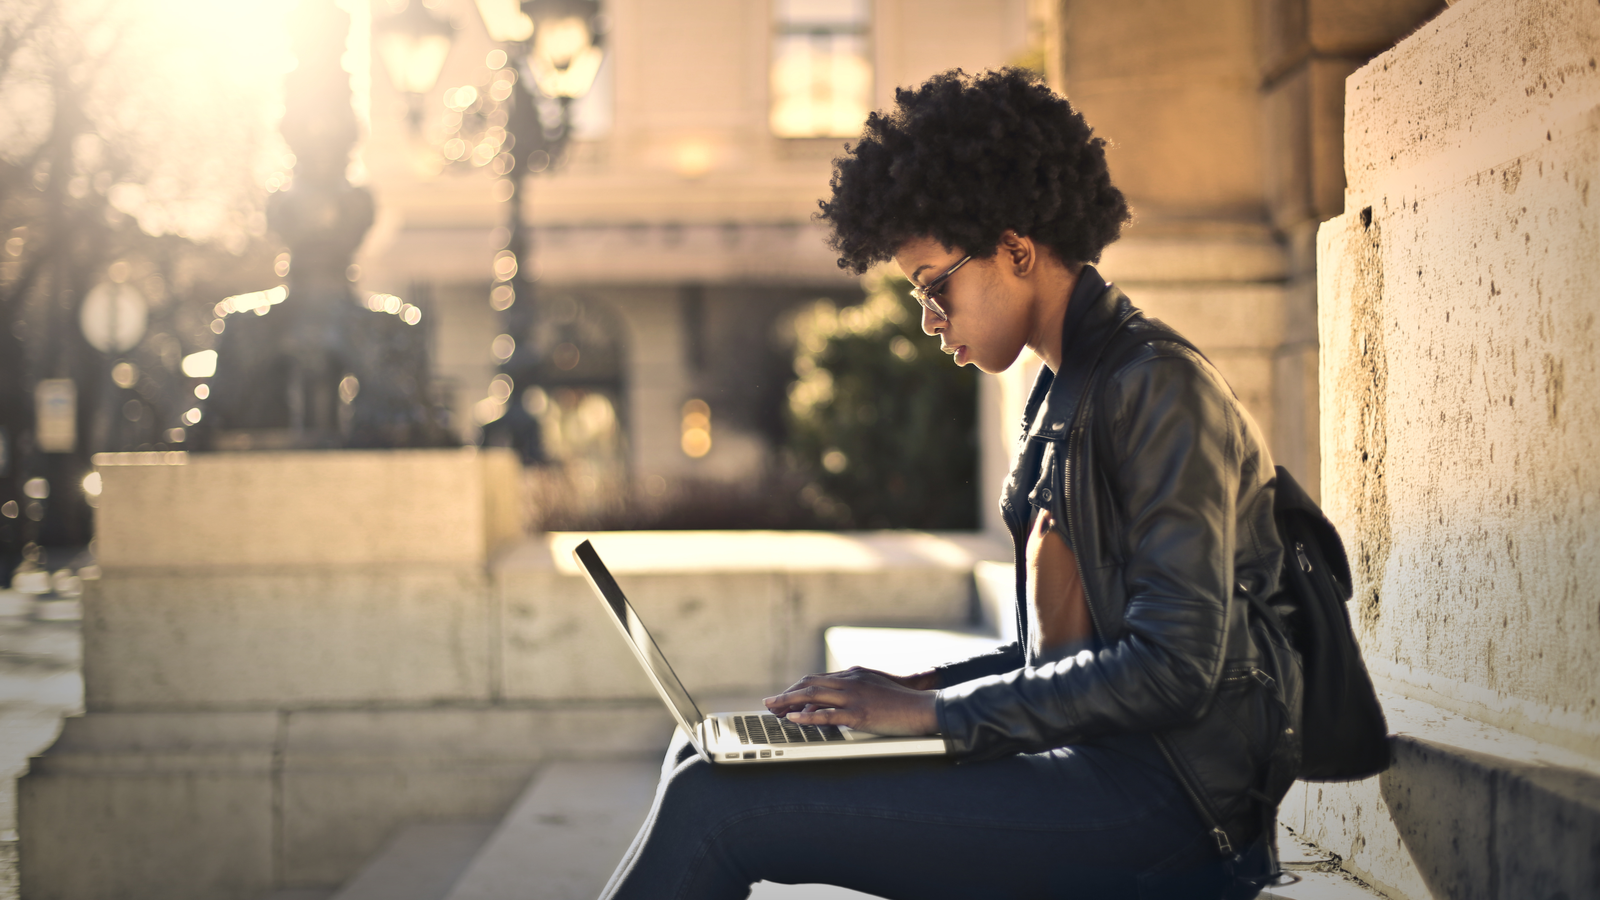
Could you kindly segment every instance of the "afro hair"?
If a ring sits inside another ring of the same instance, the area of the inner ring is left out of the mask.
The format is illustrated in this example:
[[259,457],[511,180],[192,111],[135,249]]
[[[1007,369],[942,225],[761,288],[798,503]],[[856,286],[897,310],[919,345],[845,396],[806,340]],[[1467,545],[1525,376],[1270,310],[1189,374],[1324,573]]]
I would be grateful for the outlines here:
[[861,140],[834,161],[831,200],[821,201],[819,219],[831,225],[830,247],[841,254],[838,265],[859,274],[877,262],[888,260],[907,241],[927,236],[981,258],[993,255],[1006,229],[1031,238],[1066,263],[1098,262],[1103,248],[1118,239],[1130,215],[1125,197],[1111,182],[1105,159],[1105,145],[1068,101],[1042,84],[1038,75],[1023,69],[1009,68],[970,76],[958,69],[940,73],[914,89],[897,89],[895,110],[869,114]]

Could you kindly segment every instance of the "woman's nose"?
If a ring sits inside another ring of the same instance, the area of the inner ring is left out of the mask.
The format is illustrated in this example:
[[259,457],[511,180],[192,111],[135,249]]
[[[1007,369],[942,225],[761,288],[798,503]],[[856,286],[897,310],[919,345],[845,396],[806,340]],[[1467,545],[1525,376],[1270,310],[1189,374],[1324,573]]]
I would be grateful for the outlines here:
[[925,307],[921,307],[921,327],[925,334],[932,336],[936,334],[938,330],[947,320],[943,318],[936,316],[932,311]]

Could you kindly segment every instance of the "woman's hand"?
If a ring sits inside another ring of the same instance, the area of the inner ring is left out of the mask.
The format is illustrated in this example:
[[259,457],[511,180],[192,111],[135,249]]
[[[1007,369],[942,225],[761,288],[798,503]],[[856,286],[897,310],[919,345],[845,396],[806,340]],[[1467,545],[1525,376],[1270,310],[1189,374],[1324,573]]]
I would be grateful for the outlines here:
[[934,691],[940,679],[935,671],[909,676],[895,676],[862,667],[853,667],[845,671],[807,676],[784,692],[763,701],[771,713],[802,725],[842,725],[874,734],[903,736],[935,734],[938,730]]

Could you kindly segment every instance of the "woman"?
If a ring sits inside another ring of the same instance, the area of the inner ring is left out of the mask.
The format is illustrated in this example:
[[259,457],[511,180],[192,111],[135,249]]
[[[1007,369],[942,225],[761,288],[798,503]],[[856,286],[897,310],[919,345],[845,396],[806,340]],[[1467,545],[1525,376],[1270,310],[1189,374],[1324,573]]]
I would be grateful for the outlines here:
[[755,881],[836,884],[888,898],[1253,897],[1271,867],[1270,824],[1297,760],[1298,662],[1250,622],[1248,592],[1274,597],[1283,554],[1272,521],[1272,464],[1258,430],[1214,369],[1175,334],[1142,315],[1091,267],[1129,218],[1125,199],[1109,180],[1102,142],[1068,103],[1022,70],[967,76],[956,70],[897,94],[895,111],[870,115],[862,140],[835,163],[831,200],[820,204],[842,266],[857,271],[891,258],[913,284],[924,327],[959,364],[1002,372],[1027,348],[1045,361],[1001,505],[1018,551],[1019,642],[983,657],[903,677],[865,669],[809,676],[765,704],[796,723],[844,725],[886,735],[941,734],[950,758],[721,767],[703,763],[680,738],[670,749],[651,816],[607,888],[607,898],[737,898]]

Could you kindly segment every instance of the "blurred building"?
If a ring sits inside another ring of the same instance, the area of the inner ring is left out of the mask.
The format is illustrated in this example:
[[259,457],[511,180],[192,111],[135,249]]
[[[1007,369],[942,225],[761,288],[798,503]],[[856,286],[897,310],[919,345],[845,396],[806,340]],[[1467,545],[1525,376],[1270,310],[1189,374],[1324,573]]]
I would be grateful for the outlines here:
[[[1437,0],[1398,3],[1229,0],[1219,3],[962,2],[914,4],[891,0],[781,0],[759,3],[615,0],[607,5],[606,63],[591,94],[576,107],[577,137],[566,164],[531,178],[519,201],[533,231],[543,365],[539,386],[495,384],[505,318],[490,305],[495,255],[507,244],[505,192],[492,159],[448,143],[468,97],[498,90],[493,43],[467,0],[441,0],[433,9],[458,25],[443,75],[421,102],[421,131],[408,131],[405,100],[376,67],[370,77],[370,135],[364,153],[380,216],[359,257],[366,287],[403,295],[424,291],[434,299],[437,361],[462,438],[519,404],[539,418],[551,455],[585,460],[647,495],[686,480],[748,481],[772,459],[790,367],[779,326],[788,310],[814,297],[850,300],[860,288],[838,270],[811,215],[827,189],[830,164],[870,109],[892,105],[894,90],[954,66],[973,71],[1018,62],[1038,66],[1110,142],[1113,176],[1132,201],[1136,221],[1099,267],[1142,306],[1184,331],[1212,356],[1270,437],[1277,457],[1319,490],[1314,228],[1343,209],[1342,78],[1444,6]],[[1009,460],[1008,429],[1017,419],[1037,361],[985,382],[983,485],[999,484]],[[709,452],[684,442],[688,419],[703,403],[713,424]]]
[[[506,185],[493,159],[452,138],[469,103],[506,94],[504,61],[470,0],[441,0],[432,10],[458,26],[441,78],[423,99],[420,131],[407,130],[407,104],[374,61],[370,82],[371,127],[363,155],[380,212],[359,258],[364,288],[408,296],[423,290],[431,297],[437,340],[434,357],[462,438],[475,439],[481,426],[521,407],[540,421],[545,451],[650,495],[688,481],[747,482],[764,471],[775,449],[792,364],[782,327],[785,313],[820,296],[848,303],[862,296],[857,280],[842,273],[812,217],[828,186],[832,160],[859,131],[869,109],[891,105],[894,90],[951,67],[979,70],[1024,60],[1030,46],[1026,2],[917,4],[898,0],[780,0],[776,2],[616,0],[605,4],[607,59],[592,92],[574,107],[576,137],[565,164],[529,178],[519,198],[532,236],[539,322],[531,334],[499,339],[508,322],[493,294],[496,256],[508,243]],[[537,385],[495,383],[501,361],[529,339],[538,344]],[[685,439],[709,415],[711,441]]]

